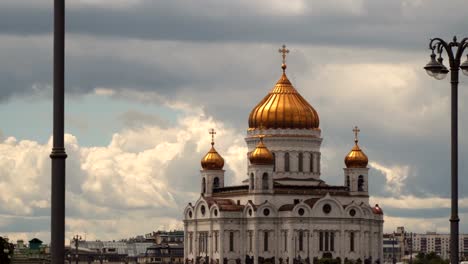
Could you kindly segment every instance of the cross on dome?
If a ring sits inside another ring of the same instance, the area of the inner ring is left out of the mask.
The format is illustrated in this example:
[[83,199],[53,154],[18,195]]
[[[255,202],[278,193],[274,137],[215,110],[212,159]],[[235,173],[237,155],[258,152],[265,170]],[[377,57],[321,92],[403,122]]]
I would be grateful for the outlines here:
[[359,130],[358,126],[355,126],[352,131],[353,131],[355,135],[355,139],[354,140],[356,144],[358,141],[358,133],[360,132],[360,128]]
[[214,136],[216,133],[214,129],[212,127],[209,131],[209,135],[210,134],[212,139],[211,140],[211,144],[213,147],[214,143]]
[[282,66],[281,66],[283,70],[283,72],[284,72],[287,66],[286,65],[286,54],[289,53],[289,49],[286,49],[286,45],[282,45],[282,48],[281,48],[277,51],[282,54]]

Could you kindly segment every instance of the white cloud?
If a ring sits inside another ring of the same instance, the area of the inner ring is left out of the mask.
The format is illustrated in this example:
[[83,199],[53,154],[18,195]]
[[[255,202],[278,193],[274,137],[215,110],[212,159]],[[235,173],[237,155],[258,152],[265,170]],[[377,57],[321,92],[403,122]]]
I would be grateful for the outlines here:
[[[69,134],[65,136],[66,150],[69,155],[67,162],[67,234],[87,232],[88,237],[104,239],[117,239],[144,233],[162,227],[170,228],[181,227],[180,217],[184,205],[195,198],[198,184],[192,184],[192,190],[181,192],[179,184],[189,182],[198,183],[199,160],[209,150],[210,144],[209,128],[217,129],[216,148],[226,159],[225,169],[234,173],[234,181],[240,181],[244,177],[238,175],[245,170],[245,158],[246,149],[242,140],[242,135],[238,135],[199,109],[182,104],[173,105],[184,112],[174,125],[166,128],[155,126],[146,126],[135,128],[128,128],[114,134],[109,144],[104,147],[83,147],[79,145],[77,138]],[[0,189],[5,190],[0,193],[0,209],[5,215],[0,218],[0,228],[17,230],[25,227],[15,227],[13,222],[5,220],[3,225],[1,219],[9,219],[13,216],[29,216],[32,223],[38,217],[48,217],[44,210],[50,210],[50,192],[45,190],[50,190],[50,157],[51,141],[45,144],[26,140],[18,141],[12,136],[0,143]],[[183,170],[175,174],[168,172],[168,167],[175,164],[182,169],[183,165],[179,163],[181,158],[192,160],[196,167],[184,169],[192,172],[188,175]],[[10,232],[10,237],[20,237],[27,233],[28,237],[48,231],[49,225],[38,228],[37,232]],[[191,145],[195,146],[194,152],[186,153],[186,148]],[[47,240],[48,236],[39,238]]]
[[405,183],[405,181],[408,176],[410,167],[406,166],[395,165],[390,167],[387,167],[379,163],[375,162],[370,162],[369,165],[374,168],[382,172],[385,176],[386,180],[386,184],[385,188],[391,193],[396,196],[402,195],[402,189]]

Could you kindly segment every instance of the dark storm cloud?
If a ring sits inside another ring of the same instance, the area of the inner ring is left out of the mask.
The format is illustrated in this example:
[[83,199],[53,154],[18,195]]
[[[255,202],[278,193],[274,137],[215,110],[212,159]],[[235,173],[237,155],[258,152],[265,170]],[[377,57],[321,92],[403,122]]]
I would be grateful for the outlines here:
[[[193,2],[181,1],[154,1],[146,0],[117,7],[111,2],[102,1],[99,5],[73,4],[69,5],[67,11],[67,32],[100,36],[122,37],[161,40],[216,42],[244,41],[251,42],[287,42],[313,44],[371,46],[409,48],[414,48],[434,34],[466,33],[467,22],[464,18],[464,11],[468,6],[464,0],[451,1],[450,5],[437,1],[393,1],[377,0],[349,1],[345,4],[339,4],[332,1],[328,4],[321,1],[305,1],[301,3],[305,6],[289,12],[287,5],[275,8],[273,2],[252,3],[248,1],[213,1],[209,0]],[[4,5],[0,4],[0,32],[11,34],[43,34],[50,33],[52,28],[52,2],[31,2],[28,7],[7,1]]]

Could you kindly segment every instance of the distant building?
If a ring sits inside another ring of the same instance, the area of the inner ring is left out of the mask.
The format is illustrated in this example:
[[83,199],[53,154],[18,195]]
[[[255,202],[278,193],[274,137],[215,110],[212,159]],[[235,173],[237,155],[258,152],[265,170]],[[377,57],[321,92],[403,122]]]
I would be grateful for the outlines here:
[[403,244],[392,234],[384,234],[383,237],[383,264],[389,264],[393,263],[400,262],[403,256],[402,253]]
[[175,231],[167,231],[169,232],[163,231],[158,231],[153,233],[153,237],[155,241],[156,244],[160,244],[177,243],[183,244],[184,240],[184,231],[179,231],[173,230]]
[[41,246],[42,246],[43,242],[37,238],[33,238],[33,239],[29,241],[29,248],[32,250],[40,250]]
[[[89,249],[96,252],[100,252],[110,254],[126,255],[130,257],[134,257],[145,254],[148,247],[155,245],[153,242],[140,242],[118,241],[79,241],[79,248]],[[73,248],[75,243],[71,242]]]
[[161,244],[159,245],[155,245],[148,248],[146,253],[144,256],[138,257],[138,263],[164,264],[184,264],[184,249],[182,244]]
[[[389,235],[389,240],[394,237],[401,253],[396,255],[402,257],[397,259],[397,261],[408,260],[411,254],[436,252],[435,253],[445,259],[449,259],[450,253],[450,234],[439,234],[435,232],[427,232],[424,234],[410,233],[405,231],[404,227],[398,227],[395,233],[389,234],[384,234],[384,256],[385,254],[385,237]],[[459,245],[460,259],[464,260],[468,260],[468,234],[459,234]],[[387,242],[387,245],[392,245],[391,242]]]

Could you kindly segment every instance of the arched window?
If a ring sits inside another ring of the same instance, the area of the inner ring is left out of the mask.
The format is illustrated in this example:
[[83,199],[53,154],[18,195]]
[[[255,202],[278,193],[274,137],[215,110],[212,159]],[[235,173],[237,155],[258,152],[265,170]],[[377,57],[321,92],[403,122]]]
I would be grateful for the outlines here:
[[269,189],[268,174],[266,173],[264,173],[262,177],[262,188],[263,190],[267,190]]
[[273,171],[276,171],[276,157],[275,153],[272,153],[273,157],[273,162],[274,160],[273,165]]
[[251,190],[253,190],[255,186],[254,185],[254,175],[252,172],[250,175],[250,186]]
[[218,188],[219,186],[219,178],[217,177],[215,177],[213,181],[213,188]]
[[284,168],[285,172],[289,172],[290,170],[290,158],[289,153],[285,153],[284,158],[284,164],[285,164]]
[[358,178],[358,191],[364,191],[364,178],[361,174]]
[[298,156],[298,170],[299,172],[303,172],[303,154],[301,151]]
[[206,181],[204,177],[202,180],[202,193],[206,193]]
[[355,249],[353,248],[355,247],[354,244],[354,232],[350,232],[350,242],[349,240],[350,246],[350,251],[353,252],[354,252]]
[[346,188],[347,186],[349,190],[350,187],[350,177],[348,174],[346,177]]
[[299,231],[299,251],[303,251],[303,231]]
[[314,172],[314,155],[312,151],[310,154],[310,172]]

